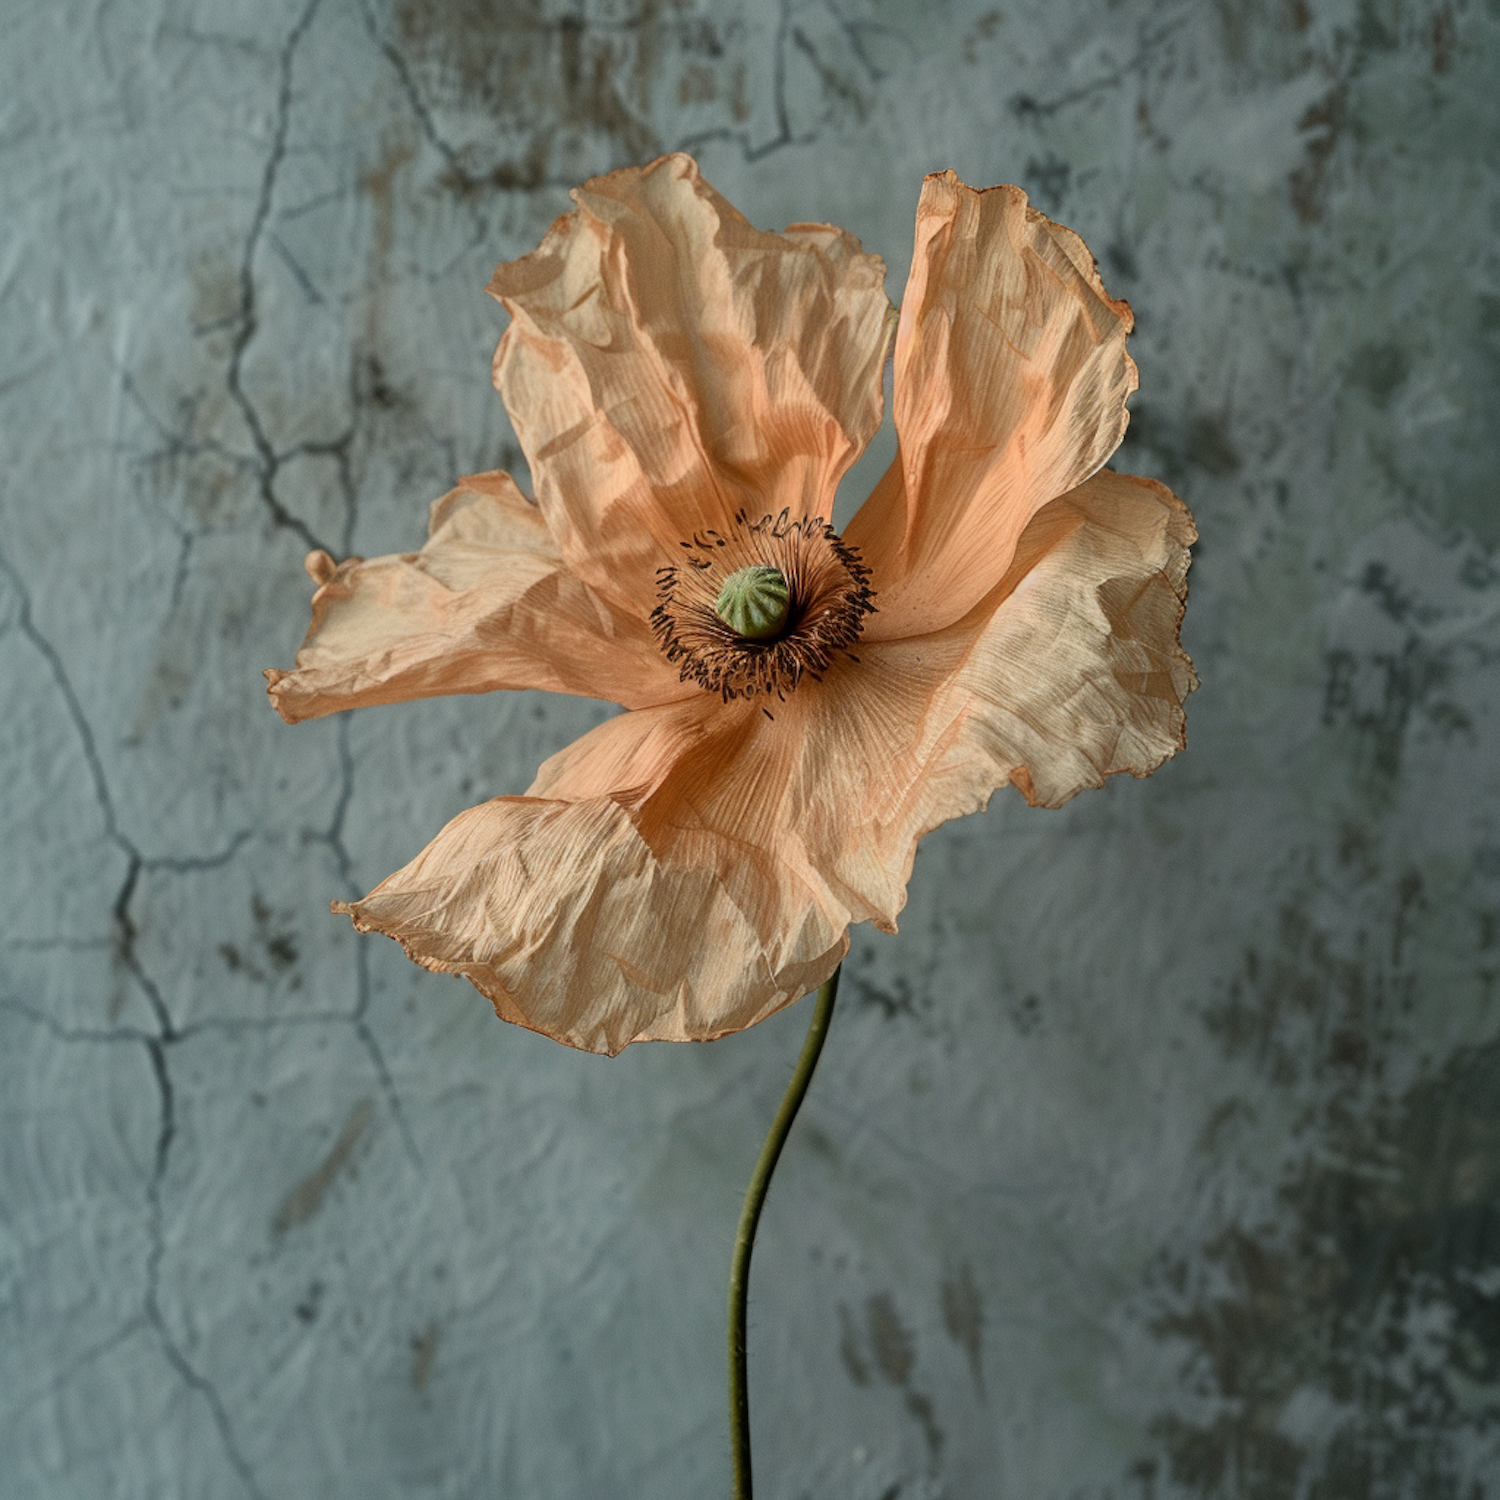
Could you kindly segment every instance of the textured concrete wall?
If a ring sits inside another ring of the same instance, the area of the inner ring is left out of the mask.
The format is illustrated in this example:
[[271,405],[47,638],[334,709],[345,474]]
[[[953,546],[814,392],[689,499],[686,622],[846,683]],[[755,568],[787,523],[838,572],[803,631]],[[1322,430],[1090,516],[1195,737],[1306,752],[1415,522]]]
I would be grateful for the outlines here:
[[900,937],[858,933],[827,1054],[772,1194],[756,1265],[751,1351],[761,1492],[785,1500],[1479,1499],[1500,1493],[1500,755],[1500,502],[1500,7],[1492,0],[1086,0],[912,7],[889,0],[296,0],[17,4],[0,27],[0,1249],[0,1496],[31,1497],[705,1497],[726,1492],[720,1307],[738,1196],[803,1034],[807,1005],[712,1047],[641,1046],[604,1062],[500,1024],[467,985],[430,976],[326,910],[402,863],[463,806],[525,787],[537,762],[609,710],[530,694],[410,705],[286,729],[264,704],[259,669],[288,664],[306,621],[308,545],[371,554],[416,546],[428,503],[459,473],[521,462],[486,373],[502,315],[481,293],[492,264],[530,248],[582,176],[681,145],[756,223],[832,219],[885,256],[899,297],[920,174],[949,165],[974,184],[1016,180],[1096,249],[1109,287],[1135,306],[1141,389],[1121,465],[1173,482],[1201,521],[1185,637],[1202,673],[1185,754],[1156,776],[1033,813],[1013,793],[924,843]]

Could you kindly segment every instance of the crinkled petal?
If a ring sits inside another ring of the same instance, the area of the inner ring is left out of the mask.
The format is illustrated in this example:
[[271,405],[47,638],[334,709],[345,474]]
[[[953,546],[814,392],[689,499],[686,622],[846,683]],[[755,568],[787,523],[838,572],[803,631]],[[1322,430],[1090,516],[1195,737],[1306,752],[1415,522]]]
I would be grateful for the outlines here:
[[560,799],[611,797],[626,810],[658,857],[677,864],[710,865],[765,942],[814,911],[821,946],[854,920],[894,930],[917,841],[940,822],[983,806],[995,788],[1013,781],[1034,804],[1056,806],[1119,771],[1147,775],[1183,745],[1184,701],[1196,681],[1178,640],[1193,522],[1183,504],[1160,484],[1105,470],[1043,511],[1027,529],[1007,576],[962,620],[929,635],[868,645],[835,662],[821,683],[805,682],[783,702],[684,704],[617,716],[543,764],[530,794]]
[[311,626],[291,672],[267,671],[271,701],[289,723],[355,707],[438,695],[533,687],[590,696],[636,707],[678,699],[687,691],[660,652],[644,621],[607,603],[567,570],[536,507],[524,498],[508,475],[492,473],[467,478],[432,507],[429,539],[419,553],[364,560],[354,557],[335,568],[325,553],[312,553],[308,568],[319,585],[313,597]]
[[497,269],[489,288],[514,318],[495,354],[494,377],[531,468],[538,502],[569,566],[605,597],[645,615],[653,605],[656,570],[679,560],[679,543],[709,529],[727,530],[739,511],[829,515],[837,482],[881,422],[881,369],[890,330],[882,262],[840,229],[797,225],[783,235],[758,231],[702,179],[689,156],[676,155],[592,180],[573,194],[579,208],[555,222],[537,251]]
[[1193,525],[1185,506],[1161,484],[1104,470],[1041,512],[1024,534],[1007,575],[964,619],[926,636],[858,645],[856,659],[838,659],[820,683],[805,683],[783,702],[718,705],[686,732],[677,721],[695,710],[691,703],[616,717],[545,763],[530,791],[548,797],[613,795],[662,858],[713,865],[726,887],[766,937],[811,902],[828,934],[863,919],[894,931],[918,839],[938,824],[986,805],[993,789],[1013,781],[1033,805],[1056,806],[1119,771],[1147,775],[1184,744],[1184,700],[1197,681],[1178,640]]
[[1185,700],[1198,681],[1179,640],[1191,544],[1197,535],[1189,511],[1169,489],[1154,481],[1103,470],[1039,513],[1023,534],[1006,578],[968,617],[933,637],[871,646],[871,659],[894,669],[912,651],[960,652],[941,693],[940,719],[954,713],[952,740],[931,764],[912,826],[913,841],[937,824],[985,806],[993,789],[1012,781],[1033,806],[1056,807],[1117,773],[1147,776],[1185,745]]
[[503,1016],[577,1046],[613,1053],[635,1039],[705,1039],[752,1024],[823,981],[845,954],[848,923],[867,919],[893,931],[919,838],[942,821],[984,807],[995,788],[1013,781],[1033,803],[1055,806],[1118,771],[1146,775],[1183,744],[1183,701],[1196,682],[1178,641],[1192,523],[1184,506],[1161,485],[1104,471],[1046,509],[1025,532],[1009,573],[966,618],[928,636],[875,644],[780,701],[723,703],[709,695],[615,717],[545,763],[525,798],[502,798],[457,817],[417,859],[349,909],[359,927],[394,935],[420,964],[468,976]]
[[970,190],[950,171],[925,179],[917,213],[915,250],[896,337],[893,409],[899,442],[898,458],[845,533],[876,574],[880,612],[871,623],[868,639],[893,639],[946,625],[961,617],[991,591],[1009,567],[1018,540],[1034,513],[1100,469],[1118,445],[1127,425],[1126,396],[1136,388],[1136,372],[1124,346],[1133,318],[1126,303],[1108,298],[1088,250],[1078,236],[1032,209],[1018,187]]
[[[720,861],[653,849],[628,808],[609,795],[567,799],[531,796],[495,799],[456,817],[420,855],[361,901],[339,905],[362,931],[379,930],[399,940],[413,959],[432,970],[462,974],[492,1001],[498,1015],[579,1048],[613,1055],[636,1040],[705,1040],[751,1025],[822,982],[842,958],[848,944],[841,927],[831,931],[806,896],[784,880],[779,887],[781,920],[763,934],[720,876]],[[676,706],[623,715],[610,724],[651,719],[658,750],[681,756],[696,742],[692,714]]]

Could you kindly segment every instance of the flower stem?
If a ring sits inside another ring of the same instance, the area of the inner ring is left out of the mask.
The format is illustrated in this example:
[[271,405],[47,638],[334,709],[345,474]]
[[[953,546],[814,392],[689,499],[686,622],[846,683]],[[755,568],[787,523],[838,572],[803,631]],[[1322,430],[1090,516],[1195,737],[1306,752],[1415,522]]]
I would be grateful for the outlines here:
[[736,1500],[752,1500],[753,1491],[747,1374],[746,1333],[750,1263],[757,1228],[773,1172],[812,1077],[829,1027],[842,967],[818,989],[811,1024],[794,1072],[753,1171],[738,1224],[730,1278],[728,1312],[729,1397]]

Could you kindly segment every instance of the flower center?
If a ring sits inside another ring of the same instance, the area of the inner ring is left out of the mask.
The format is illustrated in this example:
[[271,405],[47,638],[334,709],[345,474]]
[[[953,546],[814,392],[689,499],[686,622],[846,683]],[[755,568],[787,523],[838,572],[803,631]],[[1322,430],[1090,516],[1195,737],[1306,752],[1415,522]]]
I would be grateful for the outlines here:
[[727,579],[717,598],[714,608],[718,617],[742,638],[758,641],[768,639],[781,631],[789,615],[791,596],[785,577],[775,568],[763,565],[753,565],[737,571]]
[[668,660],[680,664],[681,680],[693,679],[725,701],[765,693],[784,698],[807,675],[818,681],[836,653],[854,645],[873,606],[868,567],[820,516],[792,520],[785,510],[751,521],[742,510],[728,534],[708,530],[680,543],[685,554],[677,564],[657,570],[658,604],[651,614],[651,625]]

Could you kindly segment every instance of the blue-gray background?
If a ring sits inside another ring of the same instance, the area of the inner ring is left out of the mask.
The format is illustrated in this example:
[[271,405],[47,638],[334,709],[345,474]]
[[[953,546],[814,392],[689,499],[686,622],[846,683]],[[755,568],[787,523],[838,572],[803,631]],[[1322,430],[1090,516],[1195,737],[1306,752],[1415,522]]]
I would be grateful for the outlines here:
[[1500,8],[1493,0],[979,0],[917,8],[890,0],[295,0],[21,0],[0,24],[0,1496],[692,1500],[727,1492],[720,1309],[738,1196],[805,1029],[807,1003],[726,1042],[589,1058],[495,1021],[484,1000],[326,912],[399,866],[460,808],[526,786],[537,763],[609,710],[531,693],[403,706],[287,729],[263,701],[260,668],[288,664],[308,618],[303,553],[408,550],[422,539],[426,504],[462,472],[521,463],[487,371],[503,315],[481,292],[493,263],[530,249],[582,177],[684,145],[755,223],[833,220],[885,257],[899,299],[921,174],[951,165],[971,184],[1017,181],[1096,250],[1109,288],[1135,306],[1141,388],[1120,466],[1166,478],[1201,522],[1185,636],[1201,674],[1185,754],[1158,774],[1036,813],[1012,793],[923,844],[900,937],[857,932],[828,1052],[772,1193],[756,1265],[751,1345],[760,1493],[778,1500],[1480,1499],[1500,1494],[1500,758],[1499,754]]

